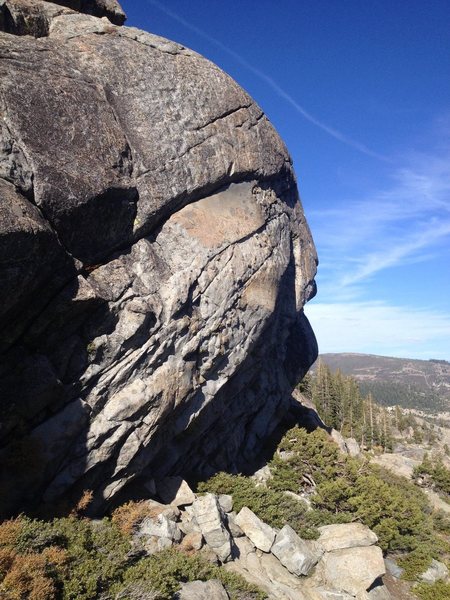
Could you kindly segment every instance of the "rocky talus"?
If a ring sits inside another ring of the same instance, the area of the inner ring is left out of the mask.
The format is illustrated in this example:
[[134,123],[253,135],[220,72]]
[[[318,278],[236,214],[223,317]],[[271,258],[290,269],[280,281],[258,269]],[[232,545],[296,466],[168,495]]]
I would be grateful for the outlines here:
[[30,505],[76,500],[86,488],[93,492],[93,511],[102,509],[132,479],[188,473],[207,475],[219,469],[237,469],[254,457],[288,409],[291,390],[317,356],[316,341],[302,308],[315,291],[316,252],[301,208],[289,152],[262,111],[234,81],[212,63],[177,43],[122,25],[125,15],[115,0],[0,0],[0,492],[2,514],[17,512]]
[[[269,600],[388,600],[392,597],[381,579],[387,572],[376,534],[361,523],[321,526],[318,540],[302,540],[289,525],[276,529],[263,522],[246,506],[237,513],[233,510],[233,496],[209,494],[196,496],[181,478],[171,477],[158,481],[155,489],[169,504],[164,504],[154,500],[144,501],[149,515],[135,527],[133,541],[135,551],[150,554],[172,546],[188,553],[197,552],[215,563],[221,564],[225,569],[240,575],[266,593]],[[186,600],[221,600],[229,597],[219,581],[185,583],[176,597]]]

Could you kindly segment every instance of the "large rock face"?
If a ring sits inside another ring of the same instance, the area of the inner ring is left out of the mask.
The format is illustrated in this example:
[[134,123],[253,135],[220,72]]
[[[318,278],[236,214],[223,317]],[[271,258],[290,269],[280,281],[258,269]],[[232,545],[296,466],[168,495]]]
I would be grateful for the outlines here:
[[180,45],[144,32],[112,24],[106,17],[122,12],[114,0],[51,3],[40,0],[1,0],[0,7],[0,140],[0,306],[1,496],[4,512],[19,511],[31,503],[75,499],[85,488],[94,492],[94,506],[100,508],[137,475],[207,474],[216,469],[236,468],[253,457],[285,412],[293,387],[317,356],[316,343],[302,306],[313,295],[316,255],[298,196],[288,151],[261,110],[239,86],[212,63]]

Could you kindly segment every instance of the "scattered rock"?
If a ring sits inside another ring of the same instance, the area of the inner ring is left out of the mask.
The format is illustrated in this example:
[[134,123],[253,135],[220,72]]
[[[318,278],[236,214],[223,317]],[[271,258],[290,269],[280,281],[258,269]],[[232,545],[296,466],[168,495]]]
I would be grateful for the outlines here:
[[281,460],[286,462],[287,461],[291,458],[295,456],[295,452],[294,451],[282,450],[278,449],[276,453],[277,457]]
[[258,483],[256,484],[265,485],[268,480],[270,479],[271,475],[270,467],[267,465],[265,465],[254,473],[251,477]]
[[174,596],[178,600],[228,600],[229,597],[221,582],[217,580],[201,581],[200,580],[182,584],[180,591]]
[[372,457],[370,461],[377,464],[399,476],[411,479],[413,473],[414,467],[419,465],[421,461],[410,457],[399,454],[391,453],[385,453]]
[[333,589],[355,595],[360,592],[367,590],[377,579],[385,574],[385,569],[383,557],[381,549],[377,546],[368,546],[364,547],[352,548],[343,549],[325,553],[322,558],[320,564],[321,575],[327,585]]
[[231,534],[233,538],[238,538],[244,536],[244,533],[241,528],[237,525],[236,520],[236,513],[234,512],[233,512],[225,514],[226,518],[227,527]]
[[347,447],[344,438],[341,433],[334,429],[332,429],[330,435],[333,441],[337,444],[342,453],[347,453]]
[[310,544],[301,539],[289,525],[285,525],[277,534],[273,545],[271,551],[290,572],[296,575],[308,575],[319,560],[320,554],[317,550],[313,550]]
[[224,513],[231,513],[233,509],[233,499],[231,495],[227,494],[219,494],[218,499],[220,506]]
[[192,504],[195,500],[196,496],[187,483],[180,477],[166,477],[156,482],[156,489],[157,493],[163,502],[167,504],[171,504],[178,507]]
[[447,566],[443,563],[434,559],[432,559],[431,565],[424,573],[420,575],[419,579],[424,582],[432,584],[439,580],[447,580],[449,573]]
[[311,506],[311,502],[307,496],[298,494],[289,490],[284,491],[285,495],[290,497],[291,498],[292,498],[300,503],[309,507]]
[[276,534],[272,527],[271,527],[259,519],[251,510],[246,507],[243,507],[236,517],[235,522],[256,547],[265,552],[269,552],[274,542]]
[[225,562],[231,558],[232,552],[230,534],[224,525],[221,511],[217,496],[209,493],[196,499],[193,505],[194,513],[199,527],[207,545],[213,550],[221,561]]
[[180,546],[184,551],[199,550],[203,547],[203,535],[199,532],[193,531],[186,534],[182,540]]
[[153,499],[149,499],[145,501],[148,508],[149,513],[152,518],[155,518],[161,515],[172,521],[177,521],[181,515],[181,511],[177,507],[169,505],[163,504]]
[[320,536],[318,542],[326,552],[341,549],[373,545],[377,543],[378,539],[375,533],[366,526],[360,523],[350,523],[348,524],[336,524],[319,527]]
[[[390,592],[386,586],[382,583],[381,579],[379,585],[375,585],[370,588],[366,593],[368,600],[391,600],[392,596]],[[365,600],[362,597],[361,600]],[[359,596],[358,599],[359,600]]]
[[345,443],[347,450],[348,454],[352,457],[355,457],[360,455],[361,454],[361,450],[359,445],[356,439],[354,438],[345,438]]
[[180,529],[186,534],[194,532],[200,532],[200,528],[195,517],[192,507],[185,507],[185,510],[181,512],[181,518],[179,524]]
[[246,580],[256,585],[266,592],[270,600],[307,600],[302,591],[302,581],[297,577],[291,573],[280,563],[276,557],[269,553],[258,551],[246,536],[235,540],[237,553],[233,561],[226,564],[224,568],[229,571],[240,574]]
[[450,504],[444,500],[434,491],[430,489],[424,489],[423,491],[428,498],[429,502],[434,509],[438,511],[442,511],[445,513],[450,514]]
[[309,594],[313,600],[354,600],[354,596],[343,592],[327,589],[319,586],[309,588]]
[[400,579],[404,571],[404,569],[398,565],[396,561],[394,559],[390,558],[385,558],[384,560],[385,564],[386,572],[390,574],[393,578]]
[[175,543],[180,543],[182,535],[181,531],[176,523],[170,520],[165,516],[161,514],[156,518],[147,518],[140,524],[136,535],[140,540],[146,551],[150,554],[164,549],[170,547]]

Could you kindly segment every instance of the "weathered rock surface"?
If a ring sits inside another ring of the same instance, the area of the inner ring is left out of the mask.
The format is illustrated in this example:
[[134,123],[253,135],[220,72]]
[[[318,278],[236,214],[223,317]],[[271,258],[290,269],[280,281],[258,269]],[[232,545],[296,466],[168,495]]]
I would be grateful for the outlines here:
[[228,563],[224,567],[225,569],[241,575],[248,581],[258,586],[266,592],[271,600],[302,600],[306,597],[302,590],[302,583],[300,579],[294,575],[279,562],[275,556],[258,551],[247,537],[235,539],[235,543],[237,548],[237,555],[233,561]]
[[[134,525],[133,546],[134,552],[150,554],[173,546],[189,554],[200,552],[202,557],[225,570],[241,575],[245,580],[256,585],[267,594],[268,600],[371,600],[390,600],[390,592],[381,579],[384,567],[381,549],[371,544],[377,541],[376,535],[367,528],[359,524],[323,526],[318,542],[302,540],[288,524],[278,534],[246,507],[242,508],[237,519],[243,529],[233,522],[236,517],[235,513],[225,513],[219,502],[220,496],[210,493],[196,498],[192,505],[182,504],[179,510],[171,504],[164,505],[148,499],[145,514],[140,522]],[[203,598],[203,593],[210,593],[210,598],[214,598],[213,590],[201,584],[181,588],[184,593],[192,593],[194,598]],[[435,561],[432,566],[441,573],[443,565]],[[232,503],[232,496],[226,498],[227,509]]]
[[220,581],[216,580],[210,580],[205,582],[201,581],[194,581],[183,584],[180,591],[175,596],[176,599],[181,600],[228,600],[229,597]]
[[232,550],[232,538],[225,526],[222,512],[216,496],[208,493],[201,497],[197,498],[193,505],[196,521],[207,544],[216,554],[221,561],[225,562],[231,558]]
[[246,507],[243,507],[236,517],[235,522],[256,547],[257,548],[265,552],[269,552],[275,540],[276,533],[274,529],[259,519],[251,510]]
[[358,600],[375,600],[391,600],[399,596],[393,596],[389,591],[388,587],[381,582],[380,584],[372,586],[368,591],[362,593],[357,596]]
[[434,559],[433,558],[431,564],[425,572],[421,574],[420,579],[423,582],[432,584],[439,580],[446,580],[449,575],[449,571],[446,565],[443,563]]
[[99,510],[139,474],[148,479],[189,472],[204,476],[221,469],[237,469],[255,456],[289,406],[291,390],[316,357],[316,343],[302,306],[313,295],[316,255],[299,199],[288,151],[259,107],[234,81],[207,60],[180,45],[138,30],[114,25],[124,19],[115,0],[69,0],[57,3],[40,0],[3,0],[0,12],[0,147],[0,353],[0,462],[1,512],[8,514],[40,502],[75,501],[85,488],[93,491],[92,510]]
[[180,506],[192,504],[196,498],[194,493],[186,482],[180,477],[167,477],[157,482],[156,490],[159,496],[163,501],[164,503],[171,504],[178,507]]
[[352,457],[355,457],[360,455],[361,453],[361,449],[359,444],[355,438],[345,438],[345,442],[347,449],[348,454]]
[[218,497],[219,504],[224,513],[231,513],[233,509],[233,499],[231,495],[227,494],[220,494]]
[[334,550],[357,547],[370,546],[376,544],[378,539],[375,533],[366,526],[361,523],[351,523],[345,524],[328,525],[319,527],[320,536],[318,542],[326,552],[330,552]]
[[381,549],[377,546],[364,546],[366,547],[351,548],[343,549],[325,553],[322,558],[320,564],[321,576],[328,586],[336,590],[355,595],[366,590],[379,578],[385,574],[385,567]]
[[201,533],[193,531],[188,533],[183,537],[180,547],[186,552],[190,552],[193,550],[200,550],[203,545],[203,537]]
[[421,463],[421,460],[408,457],[400,454],[390,453],[385,453],[378,456],[372,457],[371,461],[400,476],[401,476],[411,480],[414,468]]
[[31,35],[35,37],[42,37],[48,35],[53,20],[60,15],[70,15],[79,12],[98,17],[105,17],[113,24],[122,25],[127,17],[116,0],[0,0],[0,30],[16,35]]
[[386,572],[390,574],[393,578],[399,579],[402,575],[404,573],[404,569],[398,565],[396,561],[394,559],[390,558],[385,558],[384,563],[385,561],[385,564]]
[[308,575],[312,569],[317,563],[321,555],[317,548],[313,548],[313,542],[309,543],[301,539],[289,525],[285,525],[278,533],[271,549],[271,551],[286,568],[292,573],[296,575]]

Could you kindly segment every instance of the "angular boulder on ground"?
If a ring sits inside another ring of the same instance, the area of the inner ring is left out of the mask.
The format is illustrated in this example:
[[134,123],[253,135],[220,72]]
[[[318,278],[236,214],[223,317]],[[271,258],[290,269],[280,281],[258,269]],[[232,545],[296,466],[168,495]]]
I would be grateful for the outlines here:
[[440,580],[447,580],[449,575],[449,571],[446,565],[440,561],[432,559],[431,564],[425,572],[420,575],[419,579],[426,583],[432,584]]
[[383,584],[381,580],[379,585],[375,585],[370,588],[369,591],[364,594],[361,594],[361,600],[364,600],[364,597],[366,597],[370,600],[392,600],[393,596],[390,592],[387,586]]
[[231,495],[227,494],[219,494],[218,498],[219,504],[224,513],[231,513],[233,510],[233,499]]
[[203,535],[199,532],[193,531],[186,534],[183,538],[181,542],[180,548],[184,551],[189,553],[194,550],[200,550],[203,545]]
[[327,553],[335,550],[356,547],[376,545],[378,538],[375,533],[366,526],[361,523],[349,523],[347,524],[339,524],[322,526],[318,528],[320,535],[318,542]]
[[143,481],[189,472],[201,478],[223,469],[239,470],[254,459],[289,407],[292,389],[316,358],[318,348],[302,307],[315,293],[316,253],[299,199],[291,160],[285,146],[260,108],[235,82],[212,63],[177,43],[121,25],[123,14],[115,0],[69,0],[56,3],[39,0],[3,0],[0,13],[0,204],[8,209],[0,214],[0,262],[7,267],[2,275],[0,321],[0,460],[1,514],[11,514],[41,503],[77,502],[85,490],[92,490],[91,512],[100,512],[139,475]]
[[136,535],[137,535],[146,551],[150,554],[170,547],[175,543],[180,543],[182,536],[181,531],[177,524],[161,513],[158,517],[154,518],[149,517],[145,519],[140,525]]
[[198,580],[182,584],[180,591],[176,593],[175,598],[178,600],[228,600],[229,597],[225,589],[220,581],[216,580],[202,581]]
[[251,510],[244,506],[236,516],[234,521],[257,548],[265,552],[269,552],[275,540],[276,533],[274,529],[259,519]]
[[197,522],[195,515],[194,510],[192,506],[186,506],[184,510],[181,513],[181,517],[179,525],[181,530],[186,534],[196,532],[200,532],[200,528]]
[[352,457],[355,457],[360,455],[361,453],[361,449],[359,444],[355,438],[345,438],[345,442],[348,454]]
[[399,579],[400,579],[403,573],[404,573],[404,569],[398,565],[398,563],[392,558],[388,558],[390,557],[384,559],[385,564],[386,572],[394,578]]
[[156,490],[159,496],[164,503],[173,505],[178,507],[192,504],[195,500],[196,496],[187,483],[180,477],[167,477],[158,481],[156,485]]
[[241,528],[237,525],[236,520],[236,515],[235,511],[225,515],[227,527],[231,534],[233,538],[237,538],[241,537],[245,535]]
[[223,517],[217,497],[209,493],[196,499],[193,506],[195,517],[206,544],[213,550],[221,562],[225,562],[231,558],[232,554],[232,539],[230,534],[224,524]]
[[377,546],[365,546],[367,547],[348,548],[325,553],[322,558],[320,564],[321,575],[326,585],[335,590],[344,592],[354,596],[366,590],[379,578],[385,574],[385,567],[381,549]]
[[305,592],[303,588],[303,582],[284,567],[275,556],[270,553],[265,553],[255,548],[247,537],[242,537],[235,540],[236,546],[236,555],[233,561],[228,563],[223,567],[229,572],[237,573],[266,592],[270,600],[305,600],[310,597]]
[[289,525],[285,525],[277,534],[273,545],[271,551],[286,568],[292,573],[296,575],[308,575],[319,560],[321,555],[320,551],[310,543],[301,539]]

